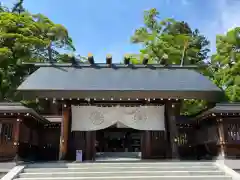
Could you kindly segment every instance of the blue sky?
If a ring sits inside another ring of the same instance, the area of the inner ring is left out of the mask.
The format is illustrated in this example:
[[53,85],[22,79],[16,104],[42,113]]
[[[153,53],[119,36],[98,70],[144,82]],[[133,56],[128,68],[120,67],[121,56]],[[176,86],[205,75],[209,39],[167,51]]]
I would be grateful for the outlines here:
[[[240,24],[240,13],[236,7],[240,7],[240,0],[67,0],[43,0],[39,1],[35,0],[25,0],[25,6],[31,13],[41,13],[47,16],[56,23],[63,24],[68,30],[70,35],[73,39],[78,54],[85,56],[90,52],[95,56],[96,63],[105,61],[105,56],[109,53],[113,55],[113,62],[120,62],[126,53],[138,53],[140,46],[131,44],[130,42],[130,38],[136,28],[142,26],[143,22],[143,11],[154,7],[159,9],[161,18],[172,17],[178,20],[183,20],[188,22],[192,28],[198,28],[202,34],[206,35],[210,40],[212,44],[212,49],[214,52],[215,42],[215,34],[224,33],[229,29]],[[6,5],[11,5],[15,0],[0,0],[2,2]]]

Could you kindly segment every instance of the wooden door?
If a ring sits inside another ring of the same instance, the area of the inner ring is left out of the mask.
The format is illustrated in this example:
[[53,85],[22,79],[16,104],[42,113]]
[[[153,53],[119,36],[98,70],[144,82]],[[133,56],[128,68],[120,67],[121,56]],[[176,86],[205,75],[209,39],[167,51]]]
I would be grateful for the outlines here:
[[151,158],[155,159],[159,159],[166,158],[167,154],[167,150],[166,146],[167,144],[165,138],[165,132],[163,131],[151,131]]
[[16,154],[17,146],[14,146],[14,140],[13,136],[14,128],[14,122],[16,121],[6,120],[0,120],[0,161],[6,160],[10,160],[14,158]]
[[40,137],[41,141],[41,145],[42,145],[40,154],[41,160],[55,161],[58,160],[59,156],[59,152],[60,136],[60,127],[56,128],[45,127],[43,132]]

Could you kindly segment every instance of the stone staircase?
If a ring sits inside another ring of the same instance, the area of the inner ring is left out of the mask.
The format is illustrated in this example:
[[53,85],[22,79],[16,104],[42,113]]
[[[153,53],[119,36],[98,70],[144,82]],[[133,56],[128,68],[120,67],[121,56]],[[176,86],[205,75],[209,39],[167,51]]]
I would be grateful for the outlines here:
[[16,163],[8,162],[0,162],[0,180],[1,180],[2,177],[8,173],[8,171],[9,171],[14,167],[16,166]]
[[119,161],[117,160],[122,161],[140,161],[141,159],[141,152],[100,152],[95,154],[97,155],[95,157],[97,162],[98,161]]
[[32,164],[27,166],[22,173],[21,172],[15,180],[97,180],[110,180],[114,179],[119,180],[137,180],[135,179],[144,180],[210,180],[231,180],[232,178],[219,169],[213,162],[200,162],[202,161],[194,162],[144,162],[140,161],[138,162],[107,162],[85,163],[52,163]]

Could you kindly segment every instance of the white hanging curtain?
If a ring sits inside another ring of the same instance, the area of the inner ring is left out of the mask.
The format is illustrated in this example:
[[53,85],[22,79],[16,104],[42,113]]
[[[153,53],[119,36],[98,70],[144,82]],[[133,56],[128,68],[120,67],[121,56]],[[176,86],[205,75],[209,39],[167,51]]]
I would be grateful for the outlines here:
[[165,130],[164,115],[164,106],[151,106],[129,107],[123,107],[119,106],[115,107],[108,107],[86,106],[72,106],[72,131],[91,131],[104,129],[113,125],[119,122],[128,127],[139,130]]
[[104,129],[115,124],[116,122],[116,118],[114,115],[114,109],[110,107],[106,107],[86,106],[72,106],[72,131],[87,131]]

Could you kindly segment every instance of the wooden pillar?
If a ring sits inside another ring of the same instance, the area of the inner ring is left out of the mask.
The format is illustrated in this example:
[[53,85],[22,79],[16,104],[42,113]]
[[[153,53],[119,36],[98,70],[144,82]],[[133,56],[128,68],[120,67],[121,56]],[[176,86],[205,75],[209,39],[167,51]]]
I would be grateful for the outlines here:
[[22,121],[19,117],[14,124],[14,133],[13,137],[14,141],[13,140],[14,146],[16,149],[16,154],[14,160],[17,162],[19,159],[19,153],[20,137],[20,126]]
[[151,131],[146,131],[145,134],[145,140],[146,144],[145,142],[146,146],[145,149],[146,147],[146,158],[150,158],[151,156],[151,152],[152,148],[151,143]]
[[168,124],[169,136],[171,151],[171,156],[173,159],[177,159],[179,158],[178,147],[176,139],[178,136],[178,129],[176,121],[176,119],[179,115],[180,117],[180,102],[175,102],[168,100],[170,101],[167,101],[165,105],[166,105],[166,109],[167,113],[166,113],[168,117]]
[[217,119],[218,127],[218,135],[219,139],[220,151],[219,153],[220,157],[224,159],[225,157],[225,139],[224,128],[224,124],[222,119],[220,118],[221,119]]
[[93,131],[92,134],[92,160],[95,160],[96,156],[96,131]]
[[165,122],[164,120],[165,124],[165,133],[164,131],[165,138],[165,142],[166,144],[165,143],[166,158],[168,159],[172,157],[171,149],[170,136],[169,124],[168,111],[168,107],[166,103],[165,108]]
[[59,159],[61,160],[65,160],[68,148],[69,129],[70,119],[70,107],[63,107],[62,114],[61,132],[60,143],[60,148]]
[[151,157],[151,132],[149,131],[144,131],[141,138],[141,145],[142,159],[147,159]]
[[90,131],[87,131],[86,134],[86,151],[85,151],[86,153],[85,160],[93,160],[94,156],[93,158],[94,154],[94,141],[95,143],[94,136],[94,132]]

